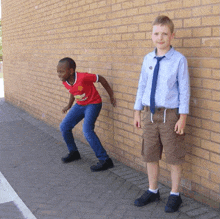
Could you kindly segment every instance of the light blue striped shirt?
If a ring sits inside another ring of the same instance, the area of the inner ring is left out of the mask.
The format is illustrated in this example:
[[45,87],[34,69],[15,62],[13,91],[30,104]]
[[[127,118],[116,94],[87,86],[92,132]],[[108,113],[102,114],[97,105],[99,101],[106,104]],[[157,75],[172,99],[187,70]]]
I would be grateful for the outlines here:
[[[180,53],[176,51],[172,46],[171,49],[166,53],[164,58],[160,61],[160,67],[157,82],[155,98],[155,103],[156,107],[175,108],[179,108],[179,114],[189,114],[190,87],[190,83],[189,79],[188,66],[186,58]],[[140,76],[134,109],[137,110],[142,110],[144,106],[150,106],[150,97],[153,75],[154,69],[157,61],[155,57],[156,57],[156,48],[154,51],[146,55],[143,62]]]

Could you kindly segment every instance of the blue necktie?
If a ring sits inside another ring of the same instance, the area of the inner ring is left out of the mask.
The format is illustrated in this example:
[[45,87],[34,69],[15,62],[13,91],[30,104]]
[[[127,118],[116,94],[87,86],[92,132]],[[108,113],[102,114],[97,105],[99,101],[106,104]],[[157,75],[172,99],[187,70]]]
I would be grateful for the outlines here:
[[165,56],[161,57],[156,57],[157,61],[156,65],[154,69],[152,84],[150,99],[150,110],[153,115],[155,112],[155,98],[156,86],[158,75],[159,69],[159,65],[160,67],[159,63]]

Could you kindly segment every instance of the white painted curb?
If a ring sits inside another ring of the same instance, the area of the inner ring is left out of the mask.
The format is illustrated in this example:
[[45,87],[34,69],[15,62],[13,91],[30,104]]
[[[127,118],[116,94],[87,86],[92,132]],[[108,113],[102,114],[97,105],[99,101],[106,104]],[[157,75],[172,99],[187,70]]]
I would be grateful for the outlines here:
[[25,218],[26,219],[37,219],[28,208],[23,201],[22,201],[6,179],[0,171],[0,204],[10,202],[14,202],[17,207],[22,213]]

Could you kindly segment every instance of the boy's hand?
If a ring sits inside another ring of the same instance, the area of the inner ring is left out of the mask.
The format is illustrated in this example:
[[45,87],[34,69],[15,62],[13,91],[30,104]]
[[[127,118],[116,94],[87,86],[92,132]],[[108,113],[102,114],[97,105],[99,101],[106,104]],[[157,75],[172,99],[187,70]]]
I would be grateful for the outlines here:
[[113,106],[115,107],[116,105],[116,99],[114,97],[110,97],[110,101]]
[[66,113],[70,108],[71,107],[67,106],[62,109],[62,113]]
[[177,134],[182,135],[184,134],[184,130],[186,125],[186,121],[187,115],[185,114],[180,114],[180,118],[179,119],[175,125],[175,126],[174,130]]
[[142,128],[141,127],[141,111],[137,111],[137,109],[134,113],[134,127],[136,127],[138,129]]

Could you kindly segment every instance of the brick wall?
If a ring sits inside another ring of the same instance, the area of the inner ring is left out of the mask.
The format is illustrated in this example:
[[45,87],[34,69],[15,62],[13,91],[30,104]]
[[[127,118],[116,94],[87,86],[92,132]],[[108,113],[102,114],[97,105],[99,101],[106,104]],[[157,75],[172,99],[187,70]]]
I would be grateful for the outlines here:
[[[154,48],[151,42],[151,24],[155,17],[162,13],[174,20],[176,35],[172,45],[187,57],[188,61],[191,80],[191,103],[187,129],[187,154],[183,172],[182,191],[186,194],[198,200],[209,204],[215,207],[219,207],[220,199],[220,73],[220,30],[219,26],[220,0],[140,0],[136,1],[118,0],[51,0],[47,1],[39,0],[28,1],[24,0],[2,0],[2,14],[4,65],[5,93],[6,100],[24,109],[36,117],[58,128],[60,122],[64,116],[60,110],[67,104],[69,95],[59,80],[56,73],[56,67],[58,60],[66,56],[72,57],[76,62],[78,71],[85,71],[102,75],[108,80],[114,90],[117,101],[117,107],[113,108],[110,103],[107,94],[100,85],[96,85],[103,98],[103,109],[96,124],[96,130],[103,144],[112,156],[132,167],[146,172],[145,164],[141,160],[141,132],[133,129],[133,108],[143,56]],[[162,168],[160,181],[170,186],[169,166],[162,160],[160,164]],[[81,129],[81,124],[73,131],[77,137],[84,141]]]

